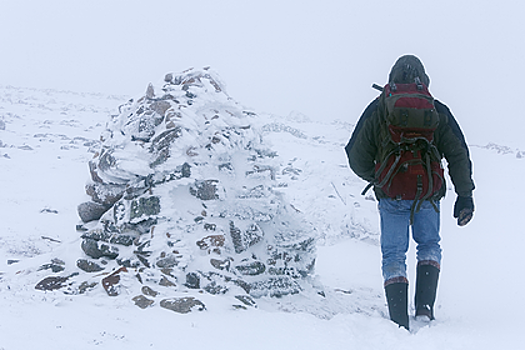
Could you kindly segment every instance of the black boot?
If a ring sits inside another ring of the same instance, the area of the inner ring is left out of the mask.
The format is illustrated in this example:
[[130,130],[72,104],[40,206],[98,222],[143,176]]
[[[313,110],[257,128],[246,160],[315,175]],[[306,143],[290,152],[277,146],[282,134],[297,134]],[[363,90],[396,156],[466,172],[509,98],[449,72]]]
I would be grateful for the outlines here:
[[385,287],[385,291],[389,310],[390,319],[401,327],[403,327],[408,330],[409,328],[409,322],[407,305],[408,283],[387,283]]
[[434,320],[434,311],[433,311],[437,288],[439,275],[440,271],[437,263],[433,264],[428,264],[426,262],[418,264],[417,269],[416,290],[415,299],[416,317],[421,316],[425,316],[429,318],[429,320]]

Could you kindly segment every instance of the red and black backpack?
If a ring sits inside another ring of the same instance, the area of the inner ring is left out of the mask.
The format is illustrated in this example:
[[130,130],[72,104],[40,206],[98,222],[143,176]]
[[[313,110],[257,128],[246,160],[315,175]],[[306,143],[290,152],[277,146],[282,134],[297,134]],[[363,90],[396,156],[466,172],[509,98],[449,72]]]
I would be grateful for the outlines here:
[[434,104],[434,99],[425,85],[417,78],[415,83],[407,84],[388,84],[382,89],[382,93],[379,98],[379,106],[381,115],[381,154],[375,168],[375,181],[373,185],[382,190],[387,197],[404,200],[414,200],[413,209],[419,210],[420,204],[416,207],[416,203],[420,203],[425,200],[432,200],[443,186],[444,181],[440,155],[434,143],[434,134],[439,124],[439,116]]

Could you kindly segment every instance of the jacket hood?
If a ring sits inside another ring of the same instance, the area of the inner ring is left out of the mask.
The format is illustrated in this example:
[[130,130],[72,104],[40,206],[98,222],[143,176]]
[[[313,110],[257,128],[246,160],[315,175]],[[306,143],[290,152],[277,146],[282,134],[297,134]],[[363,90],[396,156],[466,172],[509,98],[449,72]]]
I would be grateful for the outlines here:
[[404,55],[397,60],[391,70],[389,76],[389,83],[405,84],[414,83],[416,78],[419,77],[420,81],[429,88],[430,81],[429,77],[425,72],[424,66],[420,60],[416,56],[412,55]]

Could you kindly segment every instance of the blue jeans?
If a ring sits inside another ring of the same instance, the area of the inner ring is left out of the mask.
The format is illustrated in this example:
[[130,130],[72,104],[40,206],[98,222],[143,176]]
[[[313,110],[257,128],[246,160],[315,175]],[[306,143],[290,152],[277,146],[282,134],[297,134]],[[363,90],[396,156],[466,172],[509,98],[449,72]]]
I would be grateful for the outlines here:
[[[392,279],[407,281],[406,264],[406,253],[409,247],[409,234],[412,200],[397,200],[386,198],[379,201],[379,209],[381,221],[381,236],[382,270],[384,281],[386,282]],[[419,212],[415,213],[412,228],[412,235],[416,243],[417,258],[418,262],[434,264],[437,263],[437,267],[441,263],[440,230],[440,214],[437,212],[429,201],[423,201]],[[435,202],[435,203],[439,210],[439,202]]]

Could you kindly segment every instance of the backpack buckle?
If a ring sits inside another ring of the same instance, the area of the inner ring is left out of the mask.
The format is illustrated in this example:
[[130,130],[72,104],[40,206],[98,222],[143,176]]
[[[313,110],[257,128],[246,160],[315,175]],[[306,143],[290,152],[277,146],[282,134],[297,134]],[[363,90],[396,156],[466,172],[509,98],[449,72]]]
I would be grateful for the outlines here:
[[390,85],[390,89],[392,92],[396,92],[397,91],[397,87],[395,83],[392,82]]
[[423,86],[421,81],[419,77],[417,77],[416,76],[415,81],[417,88],[417,90],[421,91],[422,89],[423,91]]

